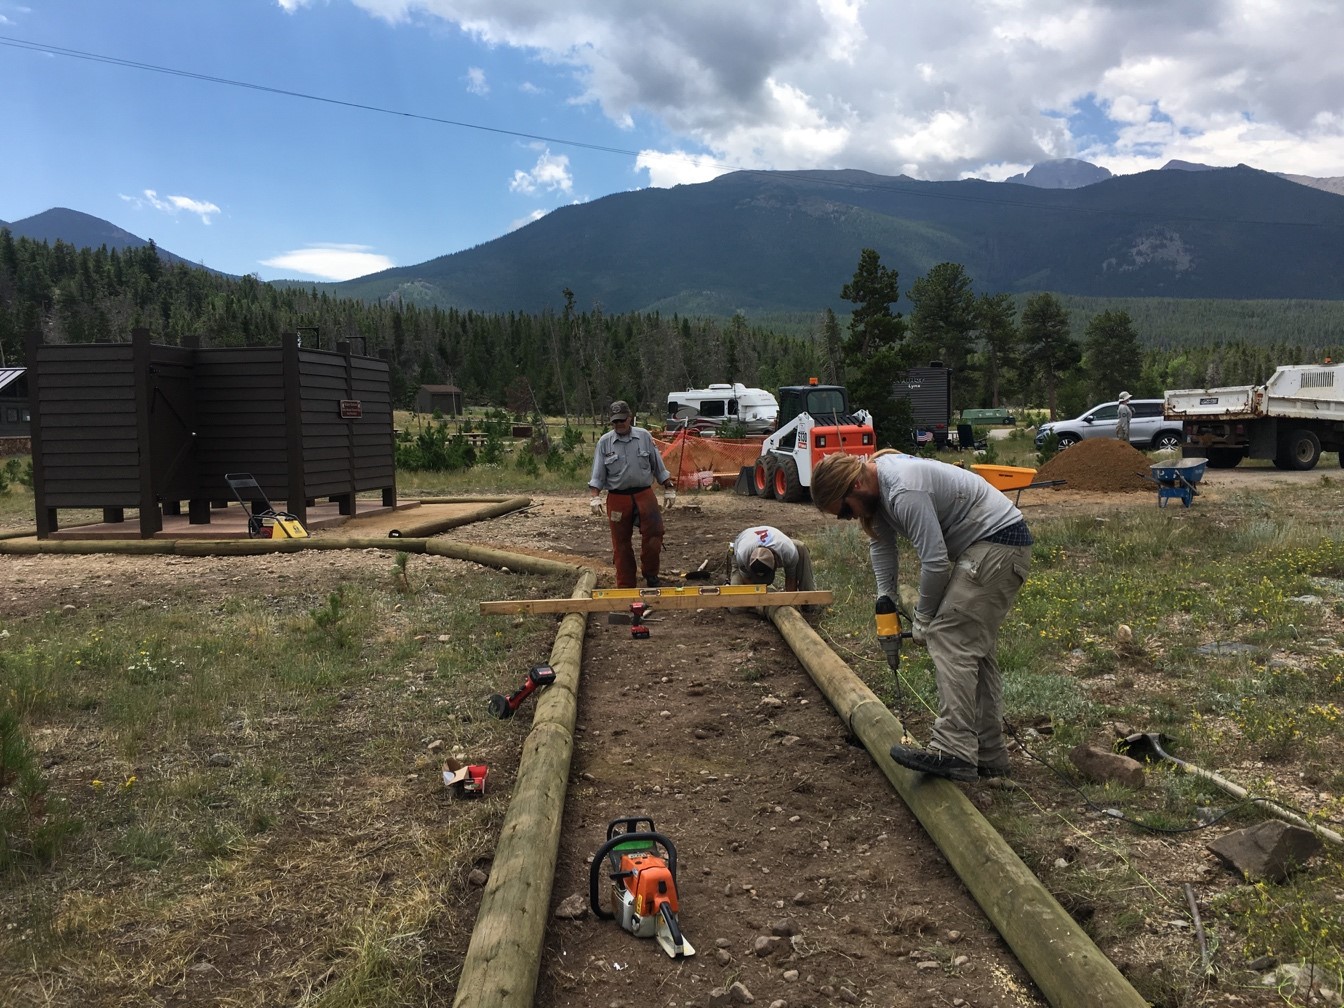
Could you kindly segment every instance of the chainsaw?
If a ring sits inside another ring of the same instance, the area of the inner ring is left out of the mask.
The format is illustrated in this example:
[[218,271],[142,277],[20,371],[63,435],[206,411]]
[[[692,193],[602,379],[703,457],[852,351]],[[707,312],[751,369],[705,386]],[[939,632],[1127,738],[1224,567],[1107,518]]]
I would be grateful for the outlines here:
[[[623,928],[637,937],[654,937],[670,958],[693,956],[696,951],[681,932],[678,920],[678,901],[676,887],[677,858],[671,839],[656,831],[652,818],[627,817],[614,820],[607,826],[607,839],[595,854],[590,867],[590,907],[600,919],[616,919]],[[605,869],[612,884],[609,894],[611,911],[601,907],[599,877]]]

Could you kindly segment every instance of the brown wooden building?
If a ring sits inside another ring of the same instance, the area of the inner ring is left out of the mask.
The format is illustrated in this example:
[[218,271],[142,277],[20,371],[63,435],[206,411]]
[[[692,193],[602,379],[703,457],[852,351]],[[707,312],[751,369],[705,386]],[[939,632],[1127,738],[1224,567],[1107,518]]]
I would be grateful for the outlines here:
[[381,490],[381,506],[395,506],[395,460],[388,361],[353,354],[344,342],[334,351],[300,348],[297,334],[284,335],[281,346],[207,349],[152,344],[147,330],[135,330],[129,343],[43,345],[30,335],[27,351],[37,537],[46,538],[58,529],[58,511],[67,508],[101,508],[106,522],[124,521],[125,508],[139,509],[139,536],[148,538],[161,530],[163,514],[180,514],[185,500],[191,524],[209,524],[211,509],[232,500],[225,473],[251,473],[271,500],[304,521],[307,507],[321,497],[338,503],[341,515],[354,515],[357,493]]
[[455,417],[464,415],[463,394],[461,389],[452,385],[427,385],[421,386],[417,393],[415,401],[415,410],[420,413],[432,414],[437,410],[447,417]]

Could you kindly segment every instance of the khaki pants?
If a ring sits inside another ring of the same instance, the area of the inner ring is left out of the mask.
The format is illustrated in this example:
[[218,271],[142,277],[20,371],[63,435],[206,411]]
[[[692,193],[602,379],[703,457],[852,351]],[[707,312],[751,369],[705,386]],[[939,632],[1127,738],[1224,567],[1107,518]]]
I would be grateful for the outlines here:
[[1031,547],[980,542],[972,545],[957,560],[939,611],[929,625],[925,643],[936,670],[939,710],[931,735],[930,747],[979,766],[1005,767],[1009,761],[1003,738],[1003,683],[996,656],[999,629],[1025,581],[1030,565]]

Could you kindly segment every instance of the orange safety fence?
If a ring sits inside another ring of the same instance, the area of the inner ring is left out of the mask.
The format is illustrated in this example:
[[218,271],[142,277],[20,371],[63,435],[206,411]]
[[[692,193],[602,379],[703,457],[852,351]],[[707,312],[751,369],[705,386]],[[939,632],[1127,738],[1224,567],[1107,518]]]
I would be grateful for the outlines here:
[[763,437],[735,439],[701,436],[692,431],[682,430],[670,436],[654,436],[665,465],[674,478],[678,489],[708,489],[717,486],[730,489],[734,487],[742,466],[753,466],[760,453]]

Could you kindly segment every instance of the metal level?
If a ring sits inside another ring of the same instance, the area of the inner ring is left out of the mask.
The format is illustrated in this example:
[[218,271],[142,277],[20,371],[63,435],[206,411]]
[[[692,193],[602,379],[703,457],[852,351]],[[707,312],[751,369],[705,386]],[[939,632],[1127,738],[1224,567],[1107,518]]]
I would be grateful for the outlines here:
[[620,589],[601,589],[593,591],[592,596],[565,599],[509,600],[480,603],[480,614],[614,612],[626,609],[635,601],[646,602],[651,609],[664,611],[712,608],[740,608],[815,605],[830,605],[833,601],[833,593],[829,591],[766,592],[762,586],[725,586],[704,588]]

